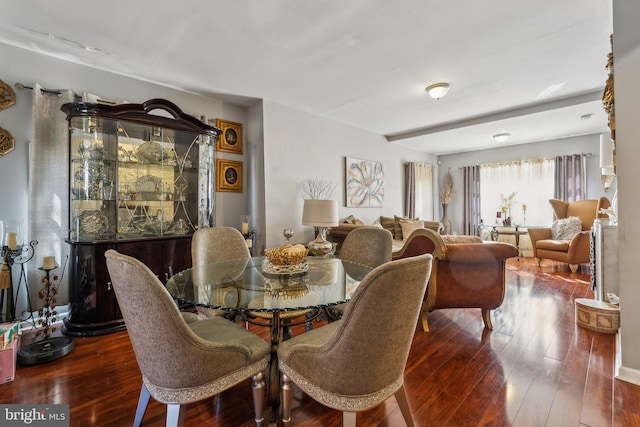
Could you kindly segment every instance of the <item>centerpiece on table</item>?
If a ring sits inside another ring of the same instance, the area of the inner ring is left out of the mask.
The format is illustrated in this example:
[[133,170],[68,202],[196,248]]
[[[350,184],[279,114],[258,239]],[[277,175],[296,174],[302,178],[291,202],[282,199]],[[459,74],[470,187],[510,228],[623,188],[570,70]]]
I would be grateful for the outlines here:
[[308,250],[304,245],[300,244],[293,245],[291,244],[286,244],[280,247],[269,248],[265,249],[265,258],[262,263],[262,268],[265,273],[276,274],[292,274],[303,273],[308,270],[308,262],[306,258],[308,254]]

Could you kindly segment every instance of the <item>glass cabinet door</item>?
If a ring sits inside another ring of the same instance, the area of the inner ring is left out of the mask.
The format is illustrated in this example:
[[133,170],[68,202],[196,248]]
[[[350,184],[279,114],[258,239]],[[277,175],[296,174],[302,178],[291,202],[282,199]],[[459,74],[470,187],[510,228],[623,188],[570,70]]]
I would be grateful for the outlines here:
[[[164,118],[155,126],[148,117],[140,122],[123,118],[105,117],[98,115],[87,116],[81,114],[68,116],[70,133],[70,239],[76,241],[112,240],[184,235],[193,233],[198,228],[213,225],[215,199],[214,182],[214,141],[216,129],[197,121],[203,128],[203,133],[168,126],[170,119]],[[82,102],[67,107],[68,112],[95,112]]]

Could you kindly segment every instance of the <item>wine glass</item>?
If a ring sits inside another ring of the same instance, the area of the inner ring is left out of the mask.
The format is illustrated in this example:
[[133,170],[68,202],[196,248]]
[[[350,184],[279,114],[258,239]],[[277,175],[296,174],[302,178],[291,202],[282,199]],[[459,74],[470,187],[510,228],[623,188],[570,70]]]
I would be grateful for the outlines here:
[[294,233],[293,229],[289,228],[285,228],[283,231],[283,234],[286,239],[287,243],[290,243],[290,239],[293,237]]

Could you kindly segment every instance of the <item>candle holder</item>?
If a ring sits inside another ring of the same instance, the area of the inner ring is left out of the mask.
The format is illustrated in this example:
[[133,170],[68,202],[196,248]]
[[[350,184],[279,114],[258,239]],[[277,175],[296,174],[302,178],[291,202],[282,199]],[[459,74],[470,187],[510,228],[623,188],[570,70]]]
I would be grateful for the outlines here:
[[38,364],[58,359],[70,353],[75,347],[75,340],[71,337],[65,336],[51,337],[51,334],[56,331],[56,327],[52,325],[57,321],[58,312],[55,309],[55,305],[58,301],[57,297],[59,281],[57,275],[51,276],[51,271],[59,267],[55,266],[51,268],[39,267],[40,270],[45,272],[45,276],[42,280],[43,289],[39,290],[39,297],[45,301],[44,307],[38,311],[39,317],[37,322],[42,328],[36,335],[44,335],[43,339],[23,347],[18,352],[17,359],[18,363],[25,365],[31,365]]
[[[39,243],[35,240],[31,240],[28,245],[18,245],[14,250],[5,244],[2,248],[3,263],[0,275],[0,310],[4,305],[5,293],[7,298],[4,316],[5,321],[12,321],[16,320],[16,303],[19,296],[21,285],[24,281],[27,297],[29,309],[31,309],[31,302],[27,287],[26,274],[24,264],[32,259],[35,253],[35,246]],[[16,264],[20,266],[20,275],[14,300],[13,272],[13,268]]]
[[46,339],[50,338],[52,332],[56,332],[56,327],[52,325],[57,321],[58,312],[55,309],[58,300],[57,295],[58,293],[59,279],[57,275],[50,276],[51,271],[57,268],[57,265],[52,268],[41,267],[38,269],[45,272],[45,276],[42,280],[43,289],[39,291],[38,295],[40,299],[44,300],[44,305],[38,312],[39,318],[37,322],[42,328],[36,335],[43,335],[45,340]]
[[255,240],[256,238],[256,232],[255,230],[251,230],[246,233],[242,233],[244,237],[250,252],[253,257],[254,255],[254,250],[256,242]]

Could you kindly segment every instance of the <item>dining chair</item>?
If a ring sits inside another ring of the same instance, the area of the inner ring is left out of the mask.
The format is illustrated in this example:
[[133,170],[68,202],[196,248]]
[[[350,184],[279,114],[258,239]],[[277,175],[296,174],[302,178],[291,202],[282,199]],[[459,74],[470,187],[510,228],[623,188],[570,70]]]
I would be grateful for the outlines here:
[[[362,227],[351,231],[346,237],[339,253],[339,258],[341,259],[366,265],[373,268],[392,260],[392,255],[393,238],[390,231],[385,229],[374,227]],[[342,316],[348,303],[335,305],[327,309],[327,315],[330,321],[338,319]]]
[[[192,261],[194,267],[214,262],[236,259],[251,258],[251,254],[245,240],[243,235],[237,229],[230,227],[212,227],[197,230],[194,234],[192,240]],[[281,314],[280,319],[284,322],[283,326],[283,338],[288,338],[291,334],[291,321],[296,318],[307,315],[311,310],[297,310],[295,311],[288,311]],[[198,311],[202,313],[207,317],[218,316],[227,316],[230,314],[222,310],[217,310],[204,307],[198,307]],[[262,312],[255,311],[248,314],[254,318],[264,319],[264,323],[273,321],[273,314],[268,311]]]
[[404,371],[431,270],[432,254],[425,255],[387,262],[369,272],[355,290],[342,319],[285,341],[278,346],[278,365],[282,374],[282,421],[286,427],[291,424],[291,408],[294,384],[313,399],[331,408],[343,411],[343,426],[355,427],[356,413],[375,407],[391,396],[395,396],[407,426],[414,426],[404,387]]
[[111,249],[105,252],[107,267],[142,377],[142,385],[133,426],[140,426],[150,397],[168,405],[166,426],[183,426],[186,405],[214,396],[251,377],[256,427],[263,424],[264,373],[269,363],[269,346],[265,340],[237,325],[221,317],[214,317],[187,324],[166,288],[147,266],[138,260]]
[[236,259],[250,258],[251,256],[249,249],[243,235],[237,229],[230,227],[211,227],[209,228],[201,228],[195,231],[192,238],[191,251],[193,265],[196,266],[221,261]]
[[391,232],[385,229],[374,227],[363,227],[354,230],[349,233],[345,239],[339,254],[339,258],[358,263],[367,265],[374,268],[386,262],[391,261],[392,256],[393,238]]
[[[239,230],[232,227],[224,227],[219,227],[201,228],[195,231],[192,238],[191,251],[192,263],[194,267],[215,262],[237,259],[247,259],[251,257],[251,254],[244,237]],[[198,312],[206,317],[222,316],[231,317],[234,315],[228,311],[212,309],[205,307],[197,307]]]
[[375,407],[394,394],[407,426],[414,426],[404,386],[404,371],[431,269],[432,254],[418,256],[385,263],[368,273],[354,292],[341,320],[294,337],[278,346],[279,369],[281,373],[282,419],[285,426],[290,426],[293,389],[293,383],[310,397],[324,405],[343,412],[343,426],[355,427],[356,413]]

